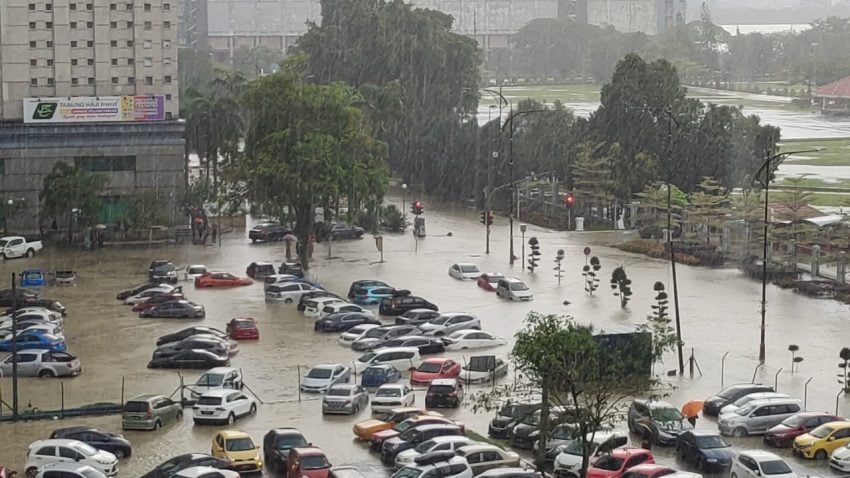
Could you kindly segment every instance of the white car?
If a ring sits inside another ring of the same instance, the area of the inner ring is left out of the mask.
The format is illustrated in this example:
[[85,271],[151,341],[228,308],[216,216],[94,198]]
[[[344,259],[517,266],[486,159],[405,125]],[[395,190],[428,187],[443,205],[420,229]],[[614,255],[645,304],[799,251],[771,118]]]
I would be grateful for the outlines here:
[[351,347],[352,343],[365,335],[371,329],[379,327],[377,324],[363,324],[351,328],[347,331],[339,335],[338,342],[345,347]]
[[428,455],[427,461],[421,462],[424,457],[416,457],[413,463],[400,469],[393,474],[391,478],[429,478],[433,477],[448,478],[473,478],[473,472],[466,458],[457,456],[450,452],[438,454],[445,456]]
[[422,331],[422,335],[429,336],[442,336],[449,335],[455,331],[469,329],[481,329],[480,319],[471,314],[465,313],[445,313],[418,326],[418,328]]
[[722,407],[718,415],[718,421],[720,416],[729,415],[733,413],[738,409],[748,403],[754,400],[763,400],[777,398],[782,398],[786,399],[791,397],[789,395],[775,392],[758,392],[746,395],[738,399],[732,403]]
[[508,342],[506,339],[494,336],[486,332],[473,329],[461,330],[451,333],[449,336],[442,339],[445,345],[446,350],[463,350],[492,347],[504,345]]
[[441,451],[453,451],[465,446],[479,443],[463,435],[458,436],[452,435],[447,436],[439,436],[423,442],[411,449],[405,450],[397,454],[395,460],[395,470],[414,463],[415,458],[426,453],[431,453]]
[[[26,332],[30,332],[53,335],[64,339],[64,334],[61,327],[47,323],[48,324],[37,324],[31,325],[23,329],[17,330],[17,336]],[[12,339],[15,333],[8,329],[4,329],[0,331],[3,334],[0,340],[7,341]]]
[[188,265],[184,273],[184,280],[192,282],[197,278],[202,276],[209,272],[205,265]]
[[224,423],[231,425],[239,418],[255,414],[258,406],[256,400],[239,391],[224,389],[207,391],[201,395],[193,407],[193,419],[195,424],[216,423]]
[[449,275],[454,278],[461,280],[468,280],[477,279],[481,274],[481,272],[477,265],[470,263],[454,263],[449,269]]
[[41,468],[35,478],[54,478],[58,477],[65,478],[107,478],[106,475],[89,465],[81,464],[74,462],[66,463],[51,463]]
[[203,373],[198,379],[195,384],[188,386],[193,396],[198,397],[208,391],[225,389],[232,390],[242,390],[244,384],[241,369],[230,367],[215,367]]
[[[553,465],[553,471],[556,476],[578,478],[579,476],[582,463],[582,444],[580,440],[573,440],[559,447],[562,451],[555,457]],[[612,449],[617,447],[626,445],[628,442],[628,435],[621,431],[609,430],[598,430],[587,434],[586,438],[590,445],[589,456],[593,458],[600,446],[604,444],[604,449]]]
[[302,295],[308,292],[321,290],[309,284],[300,282],[283,282],[268,286],[265,290],[265,300],[272,301],[283,302],[287,304],[295,303],[299,301]]
[[170,476],[173,478],[239,478],[240,474],[235,471],[224,469],[220,469],[207,466],[194,466],[179,471]]
[[371,402],[372,413],[377,413],[387,411],[393,408],[402,407],[408,407],[414,405],[415,397],[414,391],[406,384],[398,383],[383,384],[378,388]]
[[764,477],[777,478],[797,478],[797,475],[783,459],[773,453],[761,450],[746,450],[740,452],[732,461],[730,473],[730,478],[760,478]]
[[346,302],[334,302],[326,305],[322,308],[318,318],[323,318],[335,313],[344,312],[354,312],[363,314],[368,316],[374,318],[373,312],[358,305]]
[[[61,326],[64,325],[64,319],[60,313],[45,308],[35,307],[30,307],[17,310],[15,313],[15,317],[17,321],[39,320],[56,324]],[[11,328],[13,319],[13,314],[1,316],[0,319],[0,328]]]
[[49,439],[36,441],[29,445],[26,463],[24,469],[26,476],[36,476],[38,470],[46,465],[56,463],[74,463],[80,465],[89,465],[107,476],[115,476],[118,472],[118,461],[115,455],[109,452],[98,450],[78,440],[62,439]]
[[517,278],[501,278],[497,283],[496,290],[497,296],[512,301],[529,301],[533,300],[533,294],[526,283]]
[[345,366],[341,364],[321,364],[313,367],[301,380],[300,389],[304,392],[324,393],[333,385],[340,383],[347,383],[350,381],[351,371],[350,367]]
[[302,282],[299,277],[292,274],[273,274],[263,279],[264,283],[264,290],[268,290],[271,286],[292,283],[300,283]]
[[128,297],[123,302],[128,305],[134,305],[147,302],[152,296],[165,293],[172,293],[176,289],[172,286],[163,284],[146,290],[132,296]]
[[462,366],[461,372],[458,378],[461,382],[472,384],[475,383],[485,383],[504,376],[508,374],[508,365],[503,359],[490,356],[474,356],[469,358],[468,362]]
[[834,450],[830,458],[830,462],[829,463],[830,467],[846,473],[846,472],[850,472],[850,445],[844,445]]
[[316,297],[306,301],[305,306],[304,315],[307,317],[318,317],[325,306],[335,303],[346,303],[345,301],[337,297]]

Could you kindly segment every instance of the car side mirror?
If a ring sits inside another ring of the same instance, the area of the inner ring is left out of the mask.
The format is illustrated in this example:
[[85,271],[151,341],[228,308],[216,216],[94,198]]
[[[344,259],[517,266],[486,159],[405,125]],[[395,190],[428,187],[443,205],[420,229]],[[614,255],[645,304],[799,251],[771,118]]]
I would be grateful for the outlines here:
[[833,436],[831,436],[827,438],[827,441],[834,441],[835,439],[835,437]]

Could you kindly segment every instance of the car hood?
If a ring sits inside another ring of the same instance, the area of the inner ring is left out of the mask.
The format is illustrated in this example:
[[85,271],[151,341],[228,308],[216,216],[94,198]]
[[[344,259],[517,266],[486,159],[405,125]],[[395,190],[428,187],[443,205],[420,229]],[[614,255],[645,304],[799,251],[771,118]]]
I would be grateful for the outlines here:
[[783,435],[794,432],[799,430],[797,428],[793,428],[783,424],[779,424],[771,428],[767,431],[767,434],[772,435]]
[[820,440],[807,433],[805,433],[795,438],[794,443],[796,445],[802,447],[806,446],[810,446],[819,441]]
[[329,378],[313,378],[303,377],[301,383],[303,386],[310,387],[319,387],[328,386],[331,381]]
[[303,470],[300,471],[302,475],[308,478],[328,478],[330,472],[330,468],[325,468],[321,469]]
[[384,428],[390,426],[390,423],[379,420],[372,419],[356,423],[354,427],[360,430],[366,431]]
[[537,431],[538,427],[530,425],[522,424],[518,424],[513,430],[513,435],[521,437],[527,437],[533,432]]
[[237,451],[239,452],[230,451],[226,452],[226,456],[234,461],[251,460],[256,458],[258,454],[258,450],[254,449],[255,450]]
[[440,372],[429,372],[413,371],[411,374],[411,379],[420,381],[427,380],[431,380],[436,379],[440,377]]
[[733,451],[732,447],[726,447],[722,448],[704,449],[701,450],[706,459],[715,459],[719,461],[725,462],[731,460],[735,456],[735,452]]
[[491,420],[492,425],[500,428],[504,427],[514,421],[515,418],[498,415]]
[[684,430],[689,430],[693,428],[690,423],[684,420],[673,420],[675,421],[659,422],[654,422],[660,431],[669,433],[676,434]]
[[850,460],[850,448],[843,446],[834,451],[832,455],[833,458],[841,460]]
[[382,430],[375,433],[373,435],[374,438],[384,439],[384,440],[393,438],[398,436],[399,432],[395,431],[394,429],[390,428],[391,429]]
[[116,456],[112,453],[103,450],[99,450],[94,454],[90,458],[98,462],[107,462],[112,463],[117,462]]

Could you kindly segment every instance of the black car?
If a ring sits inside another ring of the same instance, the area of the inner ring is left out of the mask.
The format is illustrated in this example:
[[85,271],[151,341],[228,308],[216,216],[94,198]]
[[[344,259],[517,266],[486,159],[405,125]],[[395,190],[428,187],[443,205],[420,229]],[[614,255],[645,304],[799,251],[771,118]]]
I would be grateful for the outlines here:
[[10,314],[16,310],[21,308],[32,307],[40,307],[62,314],[63,316],[67,315],[66,307],[61,302],[51,299],[43,299],[40,298],[36,299],[29,299],[17,304],[16,307],[7,309],[7,315]]
[[310,445],[298,429],[289,427],[272,429],[264,435],[262,449],[263,447],[264,460],[269,469],[276,471],[281,471],[286,469],[289,453],[292,448],[302,447]]
[[502,406],[497,412],[496,416],[491,420],[488,430],[488,435],[494,438],[507,439],[510,435],[510,431],[513,426],[524,419],[528,414],[540,409],[541,403],[519,402],[513,402],[509,401]]
[[426,392],[425,401],[426,408],[446,407],[449,408],[458,408],[463,400],[463,387],[457,379],[434,379],[430,383]]
[[314,325],[314,330],[324,332],[344,332],[355,326],[365,324],[375,324],[380,326],[381,322],[374,318],[365,314],[357,312],[341,312],[339,313],[334,313],[316,321]]
[[534,443],[538,437],[538,433],[536,433],[539,429],[541,416],[540,409],[528,414],[513,427],[510,432],[510,446],[521,449],[533,449]]
[[278,270],[278,274],[286,274],[295,276],[303,278],[305,273],[301,264],[297,262],[284,262],[279,266]]
[[412,309],[403,313],[402,315],[395,318],[395,323],[399,325],[414,325],[418,326],[438,317],[440,314],[438,311],[429,309]]
[[155,351],[153,357],[148,364],[148,368],[190,369],[203,369],[205,370],[216,367],[229,366],[230,362],[226,353],[219,355],[208,350],[192,349],[194,350],[186,350],[170,355],[159,355]]
[[704,415],[717,416],[721,408],[734,402],[743,396],[759,392],[774,392],[773,386],[751,383],[745,383],[743,384],[736,384],[725,388],[716,394],[704,401],[703,412]]
[[379,312],[381,315],[394,316],[400,315],[408,311],[415,309],[428,309],[436,311],[439,310],[436,305],[418,296],[407,296],[405,297],[396,297],[383,299],[379,307]]
[[168,302],[156,305],[140,312],[140,317],[145,318],[205,318],[205,310],[203,306],[186,300],[175,300],[177,301]]
[[0,307],[12,307],[16,305],[19,305],[27,301],[38,299],[39,295],[35,292],[28,289],[20,288],[16,288],[14,294],[12,293],[12,289],[6,289],[0,290]]
[[83,442],[97,449],[106,451],[112,453],[118,458],[130,457],[132,453],[132,446],[130,442],[120,434],[105,432],[94,428],[82,426],[55,429],[48,438],[53,439],[71,439]]
[[166,283],[178,283],[178,274],[175,265],[169,261],[157,260],[159,261],[152,261],[149,267],[149,279],[151,282]]
[[148,282],[126,290],[122,291],[117,294],[116,299],[124,301],[123,300],[129,297],[134,296],[144,291],[160,285],[160,283]]
[[317,290],[313,291],[309,291],[304,293],[300,296],[299,301],[296,309],[303,312],[306,308],[306,302],[313,298],[320,297],[334,297],[341,298],[338,296],[330,292],[323,290]]
[[332,224],[329,230],[328,234],[331,240],[348,239],[361,239],[365,232],[363,228],[351,225],[344,222],[338,222]]
[[677,408],[666,402],[653,400],[635,399],[630,406],[627,412],[627,422],[629,430],[659,445],[672,446],[676,444],[678,434],[694,428],[685,418]]
[[168,343],[182,340],[195,335],[212,335],[227,340],[229,336],[225,332],[215,328],[202,326],[196,326],[194,327],[189,327],[174,333],[161,336],[156,343],[157,346]]
[[207,466],[220,469],[230,469],[231,465],[230,461],[214,457],[209,455],[196,453],[191,453],[180,455],[172,458],[162,463],[152,470],[139,478],[170,478],[175,474],[180,471],[188,468],[200,466]]
[[[544,454],[544,459],[542,469],[552,471],[554,465],[554,461],[561,452],[565,450],[570,443],[576,438],[577,433],[577,426],[572,423],[564,423],[556,425],[550,432],[549,437],[546,442],[546,448]],[[539,433],[536,435],[539,437]]]
[[292,233],[291,229],[278,223],[262,223],[252,227],[249,231],[249,239],[254,243],[258,241],[266,242],[281,241],[287,235]]
[[353,282],[350,286],[347,297],[350,299],[353,299],[357,289],[361,287],[373,286],[378,287],[390,287],[389,285],[381,281],[373,280],[359,280]]
[[253,279],[264,279],[275,274],[275,269],[273,263],[269,262],[253,262],[246,268],[246,275]]
[[718,432],[706,430],[688,430],[679,434],[676,445],[677,455],[684,461],[694,465],[700,472],[721,472],[730,468],[735,454],[732,448]]
[[[208,350],[218,355],[228,355],[231,349],[227,341],[214,336],[209,336],[197,335],[175,342],[167,343],[160,346],[155,350],[155,356],[173,355],[179,352],[187,350]],[[238,349],[234,349],[231,350],[234,354]]]
[[418,347],[420,355],[436,354],[445,352],[445,345],[441,340],[431,337],[409,335],[384,341],[380,346],[385,348],[394,347]]

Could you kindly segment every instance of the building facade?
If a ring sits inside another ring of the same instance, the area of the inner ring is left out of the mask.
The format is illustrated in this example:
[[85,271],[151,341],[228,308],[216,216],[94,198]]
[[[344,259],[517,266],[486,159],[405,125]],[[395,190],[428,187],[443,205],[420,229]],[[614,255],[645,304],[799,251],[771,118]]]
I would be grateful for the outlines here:
[[628,33],[640,32],[649,35],[655,35],[693,20],[693,12],[688,11],[686,0],[587,0],[587,20],[589,24],[605,27],[610,26],[621,32]]
[[3,204],[16,203],[14,215],[2,218],[10,230],[27,234],[37,232],[43,219],[39,217],[39,199],[44,177],[58,161],[75,164],[107,177],[102,218],[108,220],[114,205],[141,188],[154,189],[158,195],[169,198],[172,210],[179,201],[185,185],[183,123],[178,120],[179,110],[177,56],[178,0],[0,0],[0,181]]

